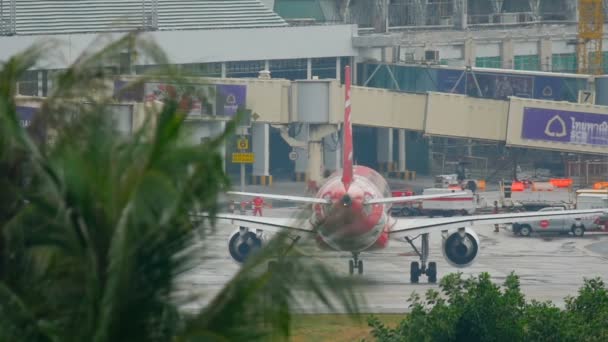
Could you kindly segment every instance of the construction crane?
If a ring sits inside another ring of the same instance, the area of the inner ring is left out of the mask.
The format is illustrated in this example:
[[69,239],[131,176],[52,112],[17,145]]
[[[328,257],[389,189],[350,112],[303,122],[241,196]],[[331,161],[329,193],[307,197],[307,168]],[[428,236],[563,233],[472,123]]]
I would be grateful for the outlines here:
[[578,26],[577,55],[578,73],[599,75],[603,73],[602,56],[602,42],[604,18],[603,4],[603,0],[578,0],[578,5],[579,17]]

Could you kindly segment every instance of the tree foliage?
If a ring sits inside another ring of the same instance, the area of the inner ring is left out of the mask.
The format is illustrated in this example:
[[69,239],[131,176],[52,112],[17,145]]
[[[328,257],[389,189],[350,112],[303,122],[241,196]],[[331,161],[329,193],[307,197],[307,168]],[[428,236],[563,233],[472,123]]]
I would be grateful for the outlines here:
[[410,299],[411,312],[394,330],[385,326],[376,317],[370,317],[368,322],[376,339],[384,342],[401,341],[608,341],[608,289],[601,279],[586,279],[577,297],[566,298],[566,306],[563,310],[549,302],[527,301],[521,291],[518,277],[514,274],[510,274],[501,286],[494,284],[487,273],[464,280],[460,272],[444,277],[439,284],[440,291],[429,289],[423,298],[415,293]]
[[[285,237],[278,236],[265,251],[250,260],[207,307],[192,315],[185,315],[178,310],[180,302],[173,296],[178,277],[204,261],[200,256],[207,234],[214,230],[213,216],[218,210],[218,196],[230,186],[217,149],[234,128],[235,122],[229,122],[224,133],[202,145],[194,146],[183,143],[185,113],[180,111],[176,100],[168,100],[159,112],[148,112],[149,120],[130,135],[121,135],[116,130],[108,104],[113,104],[111,80],[99,66],[125,49],[165,67],[161,72],[165,80],[180,83],[184,78],[173,70],[164,54],[153,42],[134,33],[103,45],[99,42],[67,69],[58,73],[53,91],[44,101],[30,132],[20,127],[15,102],[16,83],[25,71],[39,63],[48,44],[37,45],[6,62],[0,71],[0,171],[5,182],[0,219],[0,341],[102,341],[247,340],[289,336],[290,314],[297,303],[296,291],[309,292],[329,306],[344,305],[350,313],[356,310],[357,299],[346,282],[314,261],[302,262],[297,250],[290,253],[300,272],[268,272],[264,262],[282,247]],[[211,221],[193,222],[191,215],[194,210],[211,213]],[[160,75],[150,74],[137,77],[125,90]],[[57,132],[53,145],[46,144],[44,135]]]

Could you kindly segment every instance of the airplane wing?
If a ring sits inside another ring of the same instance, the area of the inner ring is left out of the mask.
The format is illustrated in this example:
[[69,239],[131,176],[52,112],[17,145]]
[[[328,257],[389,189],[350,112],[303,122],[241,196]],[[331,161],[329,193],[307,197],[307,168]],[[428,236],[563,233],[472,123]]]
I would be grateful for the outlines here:
[[[248,227],[250,229],[261,229],[265,231],[277,233],[289,230],[295,233],[314,233],[314,227],[308,219],[287,218],[271,217],[261,217],[241,215],[220,213],[215,215],[216,221],[222,223]],[[206,213],[197,213],[192,215],[193,217],[210,218],[210,216]]]
[[365,204],[381,204],[392,203],[407,202],[418,201],[427,199],[431,199],[449,197],[467,195],[467,192],[452,190],[452,193],[448,193],[428,195],[407,196],[399,197],[390,197],[373,199],[365,202]]
[[452,217],[446,218],[430,218],[408,219],[396,219],[391,228],[389,234],[391,238],[398,239],[415,234],[421,234],[461,228],[489,224],[500,224],[518,222],[526,222],[549,219],[560,217],[565,218],[578,218],[584,215],[592,214],[596,214],[600,215],[606,213],[608,209],[590,209],[588,210],[578,210],[554,211],[519,213],[480,215]]
[[330,200],[312,197],[308,197],[285,195],[279,195],[263,193],[236,192],[226,192],[230,195],[235,195],[256,197],[258,196],[263,198],[283,200],[303,203],[316,204],[331,204]]

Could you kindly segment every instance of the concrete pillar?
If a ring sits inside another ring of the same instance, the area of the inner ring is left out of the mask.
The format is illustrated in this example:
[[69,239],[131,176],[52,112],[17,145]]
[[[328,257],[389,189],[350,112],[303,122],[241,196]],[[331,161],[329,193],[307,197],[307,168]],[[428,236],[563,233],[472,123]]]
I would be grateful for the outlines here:
[[310,140],[308,143],[308,164],[307,175],[309,180],[318,182],[319,185],[323,178],[322,176],[324,172],[323,155],[323,140],[321,139],[319,140]]
[[458,2],[459,6],[459,10],[457,15],[459,15],[460,19],[460,28],[465,31],[468,27],[468,0],[461,0],[459,1]]
[[539,55],[541,66],[542,71],[552,71],[552,40],[548,37],[544,37],[539,42]]
[[253,164],[252,181],[253,184],[270,185],[272,184],[272,177],[269,171],[269,158],[270,150],[269,146],[270,134],[270,128],[269,124],[261,123],[253,123],[251,130],[251,136],[252,150],[255,156],[255,159]]
[[312,60],[311,58],[307,58],[307,78],[308,80],[312,79]]
[[380,172],[390,172],[394,171],[393,152],[393,128],[377,128],[377,159]]
[[270,70],[270,62],[269,60],[265,60],[264,63],[264,69],[266,70]]
[[338,134],[333,134],[324,138],[323,139],[324,146],[323,154],[324,166],[325,170],[332,172],[341,169],[341,155],[342,151],[341,147],[341,143],[338,138]]
[[540,0],[528,0],[532,13],[534,20],[540,20]]
[[336,76],[335,78],[339,81],[341,81],[341,59],[340,57],[336,57]]
[[472,155],[473,157],[473,141],[472,139],[468,139],[467,142],[467,156],[471,157]]
[[401,172],[405,172],[406,170],[406,133],[404,129],[399,129],[398,132],[398,171]]
[[221,65],[221,78],[226,78],[227,76],[227,64],[226,62],[222,62]]
[[514,52],[513,41],[511,38],[507,38],[502,41],[501,45],[501,49],[502,67],[508,69],[513,69],[514,67]]
[[416,15],[416,22],[417,26],[422,26],[426,25],[426,16],[427,10],[426,12],[427,7],[426,0],[414,0],[415,11]]
[[475,41],[471,38],[467,38],[464,43],[463,48],[463,54],[464,58],[465,66],[475,66],[476,58],[476,46]]
[[328,125],[316,124],[309,126],[308,155],[308,165],[307,172],[308,180],[315,182],[318,186],[323,180],[323,175],[325,170],[324,163],[324,138],[336,133],[336,125]]
[[494,14],[500,14],[502,9],[502,7],[504,0],[495,0],[491,2],[493,6],[492,7]]
[[[295,181],[304,181],[306,178],[306,173],[308,166],[308,152],[307,148],[293,148],[298,155],[295,161]],[[300,128],[295,137],[297,140],[304,141],[308,141],[309,137],[309,128],[307,124],[301,124]]]
[[389,8],[388,10],[389,4],[389,0],[380,0],[375,2],[373,17],[374,19],[374,31],[377,33],[385,33],[389,31]]
[[51,94],[52,91],[54,86],[53,84],[53,80],[55,76],[55,73],[56,72],[48,70],[50,71],[47,71],[47,95]]
[[387,63],[394,63],[398,62],[399,57],[396,53],[396,47],[386,47],[382,49],[382,62]]
[[43,89],[43,80],[44,76],[43,75],[43,71],[38,71],[37,74],[37,95],[38,97],[42,97],[44,96]]

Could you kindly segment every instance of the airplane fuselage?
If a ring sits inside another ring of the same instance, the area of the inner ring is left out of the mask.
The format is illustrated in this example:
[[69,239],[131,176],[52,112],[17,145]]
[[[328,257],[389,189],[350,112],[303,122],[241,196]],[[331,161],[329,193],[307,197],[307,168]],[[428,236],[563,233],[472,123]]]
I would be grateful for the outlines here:
[[365,200],[389,197],[390,193],[386,180],[378,173],[372,169],[362,166],[355,166],[353,172],[353,180],[348,186],[348,190],[342,181],[339,173],[330,176],[317,193],[317,198],[330,199],[333,204],[317,204],[313,206],[313,213],[311,221],[317,228],[318,235],[317,241],[321,247],[342,251],[355,252],[384,248],[388,242],[388,225],[389,219],[388,206],[381,204],[362,205]]

